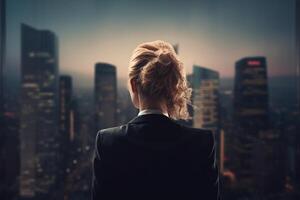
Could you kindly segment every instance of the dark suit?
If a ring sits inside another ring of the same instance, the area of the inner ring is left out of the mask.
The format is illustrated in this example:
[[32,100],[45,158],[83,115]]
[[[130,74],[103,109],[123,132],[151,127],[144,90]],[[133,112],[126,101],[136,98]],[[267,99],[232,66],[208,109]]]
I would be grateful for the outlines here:
[[138,200],[151,199],[155,200],[160,199],[168,200],[177,199],[187,200],[192,199],[214,200],[219,199],[219,178],[216,163],[214,138],[211,131],[186,127],[178,124],[173,120],[163,115],[157,114],[149,114],[136,117],[127,124],[119,127],[110,128],[102,130],[97,134],[95,151],[93,163],[94,169],[92,195],[92,200],[123,199],[140,199]]

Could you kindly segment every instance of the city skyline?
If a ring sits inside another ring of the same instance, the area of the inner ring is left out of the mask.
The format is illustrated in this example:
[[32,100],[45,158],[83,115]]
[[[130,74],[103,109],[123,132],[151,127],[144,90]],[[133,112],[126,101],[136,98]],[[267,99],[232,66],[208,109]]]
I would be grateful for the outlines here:
[[[175,0],[171,6],[165,1],[156,1],[153,5],[145,2],[135,2],[127,5],[125,1],[114,3],[106,1],[63,1],[64,5],[72,7],[72,12],[62,6],[62,1],[45,1],[41,2],[31,0],[25,2],[9,1],[7,7],[8,22],[7,67],[6,72],[9,76],[18,77],[19,61],[19,45],[20,23],[24,22],[40,29],[47,29],[55,31],[60,39],[60,68],[62,72],[72,75],[76,84],[92,88],[93,67],[95,62],[106,62],[114,64],[118,71],[118,78],[127,79],[127,64],[132,51],[138,43],[158,39],[166,40],[173,44],[179,44],[179,55],[182,59],[186,67],[187,73],[191,73],[193,64],[208,66],[219,72],[221,77],[233,77],[234,64],[237,59],[247,56],[264,56],[268,58],[269,76],[293,75],[295,71],[294,34],[294,0],[282,1],[266,1],[258,3],[247,3],[243,1],[233,1],[226,4],[220,1],[191,1],[183,3]],[[265,9],[269,9],[268,15],[265,15]],[[74,17],[74,12],[79,14]]]
[[110,1],[106,0],[11,0],[5,2],[7,9],[3,12],[4,0],[0,0],[1,19],[0,34],[1,51],[0,64],[5,59],[4,74],[0,73],[1,79],[4,83],[4,90],[0,92],[0,100],[3,104],[0,110],[0,170],[0,199],[49,199],[82,200],[90,197],[93,164],[91,159],[94,154],[95,140],[97,132],[102,129],[128,123],[138,113],[126,88],[127,66],[132,51],[139,42],[161,39],[171,43],[186,67],[187,80],[193,91],[189,111],[192,117],[187,121],[177,120],[183,125],[195,128],[212,129],[214,134],[217,161],[220,171],[221,193],[224,199],[236,200],[247,199],[266,199],[289,200],[300,199],[300,175],[299,143],[300,114],[296,96],[299,89],[299,75],[295,75],[299,50],[299,28],[296,24],[295,11],[296,0],[226,0],[195,0],[183,1],[155,0],[151,1],[129,0]]
[[[91,175],[91,156],[97,130],[125,123],[136,114],[129,96],[119,96],[117,89],[117,79],[118,69],[112,64],[100,62],[96,62],[94,66],[94,91],[84,93],[80,95],[73,95],[73,79],[71,75],[62,76],[57,62],[59,58],[58,54],[60,47],[58,43],[59,37],[50,29],[38,29],[30,25],[22,24],[22,73],[20,111],[10,115],[6,115],[6,119],[9,123],[5,134],[16,135],[20,136],[5,141],[5,148],[16,156],[19,151],[7,147],[20,142],[20,180],[14,177],[19,175],[16,166],[11,177],[20,183],[20,196],[39,199],[85,199],[89,196]],[[274,193],[279,196],[284,195],[291,195],[285,189],[284,184],[291,184],[284,176],[295,172],[284,172],[283,167],[299,167],[295,164],[277,162],[284,160],[284,152],[278,153],[277,147],[284,146],[287,153],[290,144],[280,138],[281,136],[290,137],[297,132],[295,124],[288,126],[296,129],[285,128],[267,129],[262,131],[259,120],[267,124],[260,116],[262,108],[264,115],[273,114],[275,123],[282,125],[281,113],[276,114],[277,107],[269,109],[269,92],[267,85],[267,63],[265,57],[242,57],[236,62],[235,85],[233,93],[226,93],[226,90],[219,88],[219,72],[208,67],[194,66],[192,74],[188,74],[188,80],[192,80],[193,90],[193,103],[202,110],[193,110],[193,123],[188,125],[195,128],[221,129],[215,132],[216,148],[220,154],[219,160],[223,173],[220,177],[228,182],[224,186],[227,199],[269,197]],[[249,133],[245,130],[241,133],[238,128],[242,118],[252,115],[251,119],[246,121],[255,122],[257,126],[251,125],[254,131]],[[224,95],[228,95],[234,103],[234,110],[241,114],[238,119],[227,115],[231,108],[224,107]],[[227,180],[229,172],[237,178]],[[7,166],[11,165],[16,160],[7,160]],[[232,136],[238,136],[236,141],[232,140]],[[297,158],[291,153],[291,160]],[[19,103],[14,99],[14,107]],[[285,130],[289,130],[292,134],[286,134]],[[13,188],[4,192],[14,192]],[[238,155],[239,160],[231,159]],[[16,117],[20,117],[19,125]],[[239,194],[236,198],[230,196]],[[278,178],[273,178],[275,173]],[[263,180],[266,176],[268,181]],[[10,167],[5,170],[10,171]]]

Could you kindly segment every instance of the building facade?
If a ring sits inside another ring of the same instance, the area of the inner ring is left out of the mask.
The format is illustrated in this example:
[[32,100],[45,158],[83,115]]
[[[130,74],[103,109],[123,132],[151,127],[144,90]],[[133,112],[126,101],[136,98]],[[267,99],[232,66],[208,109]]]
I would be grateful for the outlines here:
[[105,128],[111,127],[116,125],[117,121],[116,111],[117,107],[117,88],[116,71],[116,67],[110,64],[104,63],[97,63],[95,66],[95,113],[95,125],[96,131]]
[[19,170],[20,165],[19,164],[20,160],[19,129],[19,117],[16,112],[6,110],[4,114],[5,127],[2,129],[5,135],[2,152],[4,156],[4,161],[0,163],[3,168],[3,174],[1,177],[1,184],[3,184],[1,191],[0,199],[3,200],[17,199],[18,195],[18,189],[19,183],[18,181],[20,169]]
[[5,130],[5,125],[4,118],[5,120],[4,113],[4,104],[3,83],[3,77],[4,79],[3,72],[4,65],[5,49],[5,32],[6,34],[5,26],[6,28],[5,19],[5,0],[0,0],[0,162],[4,164],[0,165],[0,198],[3,198],[5,194],[5,178],[4,180],[5,175],[5,159],[6,155],[4,154],[5,138]]
[[[298,120],[296,124],[298,124],[296,128],[297,128],[298,131],[300,128],[300,3],[299,1],[295,1],[296,5],[296,31],[296,60],[297,66],[296,64],[297,70],[297,105],[298,107],[296,117]],[[295,161],[296,159],[295,166],[295,171],[297,172],[295,175],[295,176],[297,191],[300,191],[300,158],[299,160],[300,154],[300,134],[297,134],[295,138],[296,143],[295,148]],[[298,195],[300,195],[300,192],[298,192]]]
[[251,194],[258,196],[262,195],[263,191],[265,187],[264,178],[266,175],[266,167],[265,163],[267,155],[264,154],[269,146],[267,146],[263,138],[268,131],[269,127],[269,119],[268,115],[269,111],[269,98],[267,72],[267,65],[265,57],[245,57],[236,62],[235,69],[234,92],[233,102],[234,112],[234,130],[237,137],[236,142],[237,147],[235,164],[236,162],[236,167],[235,171],[241,187]]
[[[5,52],[6,32],[6,5],[5,0],[0,0],[0,117],[3,117],[4,110],[3,109],[4,102],[3,87],[3,81],[4,75],[3,77],[3,72],[5,61]],[[1,123],[0,125],[2,125]]]
[[73,121],[72,106],[72,92],[73,94],[72,85],[72,80],[71,76],[60,76],[59,81],[59,104],[60,124],[60,133],[63,138],[64,142],[65,141],[71,140],[74,136],[74,132],[73,131],[74,129],[73,124],[70,123]]
[[219,73],[213,70],[199,66],[194,65],[193,68],[192,85],[193,91],[192,100],[195,107],[193,110],[193,127],[198,128],[203,128],[210,129],[214,131],[218,131],[220,122],[219,117]]
[[65,188],[65,184],[68,173],[70,169],[71,162],[72,164],[73,153],[76,149],[74,150],[72,142],[74,138],[74,113],[72,109],[72,95],[73,91],[72,86],[72,80],[71,76],[64,75],[59,77],[59,128],[60,140],[59,138],[60,146],[60,152],[59,165],[61,166],[59,176],[60,179],[59,182],[62,188]]
[[59,169],[58,163],[59,143],[58,110],[58,49],[57,38],[53,32],[45,30],[38,30],[22,23],[21,28],[21,102],[20,125],[20,135],[21,149],[20,162],[21,166],[20,189],[20,197],[29,198],[43,196],[45,199],[50,194],[57,195],[57,177]]

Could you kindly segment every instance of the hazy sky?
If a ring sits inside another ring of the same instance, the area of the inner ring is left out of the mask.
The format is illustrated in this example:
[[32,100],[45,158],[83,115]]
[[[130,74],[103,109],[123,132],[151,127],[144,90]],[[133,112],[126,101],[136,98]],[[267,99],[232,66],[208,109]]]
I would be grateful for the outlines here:
[[127,67],[129,58],[134,47],[141,42],[162,39],[174,44],[179,44],[179,55],[186,67],[188,73],[192,72],[192,65],[196,64],[218,70],[222,77],[232,77],[234,73],[234,62],[245,56],[267,56],[269,75],[273,76],[284,75],[290,75],[294,73],[295,58],[294,45],[294,0],[196,0],[192,1],[166,0],[70,0],[7,0],[8,45],[7,63],[9,73],[19,74],[20,58],[20,22],[25,23],[39,29],[47,29],[55,32],[59,40],[59,54],[60,72],[72,75],[75,79],[76,84],[91,86],[93,82],[94,66],[95,62],[108,62],[117,66],[118,77],[123,78],[127,76]]

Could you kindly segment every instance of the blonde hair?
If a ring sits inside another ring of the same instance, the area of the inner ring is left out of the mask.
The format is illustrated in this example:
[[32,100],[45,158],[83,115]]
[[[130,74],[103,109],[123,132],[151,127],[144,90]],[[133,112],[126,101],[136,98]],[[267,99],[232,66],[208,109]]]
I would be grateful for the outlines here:
[[186,77],[183,65],[179,59],[172,45],[164,41],[157,40],[157,41],[143,43],[137,46],[132,55],[129,65],[129,79],[133,79],[136,83],[142,96],[156,100],[165,100],[169,116],[174,119],[182,119],[186,120],[190,118],[189,113],[187,108],[187,104],[190,104],[191,90],[187,85]]

